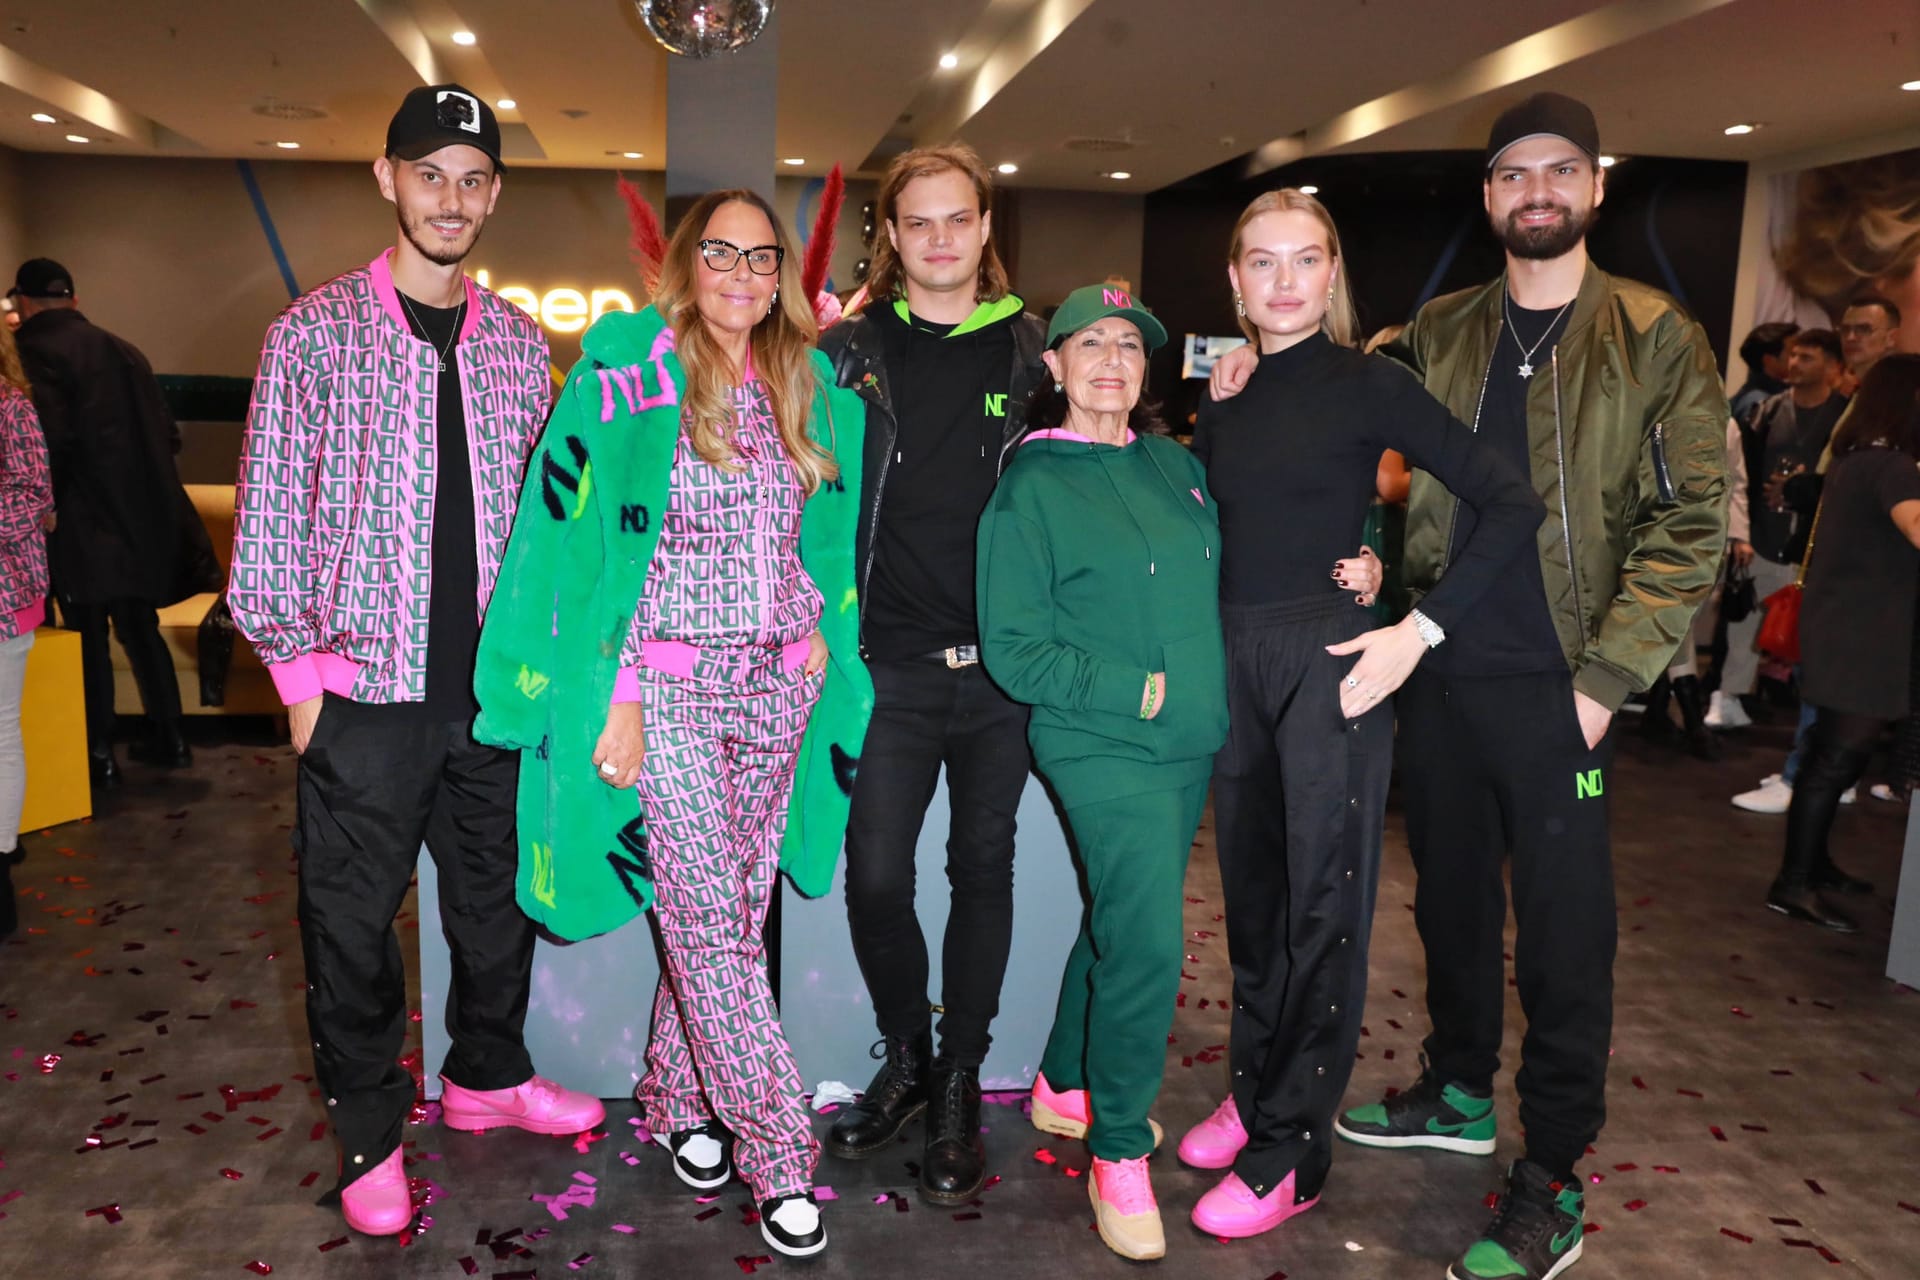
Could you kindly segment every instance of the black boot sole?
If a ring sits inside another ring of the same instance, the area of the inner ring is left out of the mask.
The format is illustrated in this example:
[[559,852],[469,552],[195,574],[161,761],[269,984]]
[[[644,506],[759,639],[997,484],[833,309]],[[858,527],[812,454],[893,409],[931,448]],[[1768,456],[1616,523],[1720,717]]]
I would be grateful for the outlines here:
[[924,1113],[927,1108],[927,1102],[921,1102],[901,1114],[897,1123],[885,1136],[867,1144],[855,1146],[844,1143],[830,1135],[825,1146],[828,1153],[838,1158],[855,1160],[867,1158],[894,1144],[905,1127]]
[[[989,1176],[983,1166],[981,1175],[971,1187],[957,1192],[946,1192],[936,1191],[921,1183],[918,1189],[922,1198],[929,1203],[943,1207],[952,1207],[964,1205],[978,1197],[985,1186]],[[1090,1170],[1083,1176],[1092,1176]]]
[[1765,904],[1769,910],[1793,920],[1799,921],[1837,934],[1852,935],[1861,932],[1857,923],[1835,919],[1825,919],[1814,916],[1801,909],[1769,901]]

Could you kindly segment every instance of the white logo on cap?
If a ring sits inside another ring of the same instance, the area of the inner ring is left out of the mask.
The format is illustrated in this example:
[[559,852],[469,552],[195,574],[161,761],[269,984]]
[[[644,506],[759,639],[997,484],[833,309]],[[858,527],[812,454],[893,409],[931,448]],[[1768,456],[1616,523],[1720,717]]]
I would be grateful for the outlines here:
[[[479,102],[469,94],[452,90],[442,90],[436,94],[436,104],[444,103],[451,99],[466,104],[467,110],[460,113],[453,123],[463,131],[475,134],[481,133],[481,112]],[[441,122],[448,123],[443,112]]]

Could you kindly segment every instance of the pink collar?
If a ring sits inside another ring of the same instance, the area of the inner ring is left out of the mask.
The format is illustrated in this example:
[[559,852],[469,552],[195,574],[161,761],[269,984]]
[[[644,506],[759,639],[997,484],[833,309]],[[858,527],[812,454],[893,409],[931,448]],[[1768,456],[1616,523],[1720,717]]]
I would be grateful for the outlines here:
[[[397,326],[411,335],[412,330],[402,310],[398,294],[391,275],[390,258],[395,249],[389,248],[380,253],[369,265],[375,291],[383,307]],[[468,302],[461,331],[456,341],[463,342],[477,329],[481,307],[478,288],[470,278],[462,276]]]
[[[1061,440],[1091,444],[1101,443],[1083,434],[1062,427],[1033,432],[1026,437],[1023,444],[1039,440]],[[1129,427],[1125,444],[1131,445],[1137,438],[1136,433]]]

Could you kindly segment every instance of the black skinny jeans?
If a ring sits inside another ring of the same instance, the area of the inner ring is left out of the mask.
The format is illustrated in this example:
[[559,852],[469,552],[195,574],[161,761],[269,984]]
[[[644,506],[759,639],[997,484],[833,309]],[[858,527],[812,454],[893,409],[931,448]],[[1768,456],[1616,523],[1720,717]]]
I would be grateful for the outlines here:
[[1816,716],[1808,737],[1807,752],[1796,777],[1788,813],[1786,847],[1775,888],[1786,890],[1807,888],[1818,871],[1831,864],[1827,843],[1844,792],[1862,778],[1877,741],[1889,722],[1880,718],[1816,708]]
[[123,599],[104,603],[62,603],[63,619],[80,634],[88,746],[91,753],[103,754],[112,746],[114,723],[114,682],[109,635],[116,637],[127,654],[146,715],[154,725],[176,724],[183,714],[173,659],[159,631],[157,612],[149,602]]
[[883,1036],[911,1040],[931,1024],[928,947],[915,912],[915,849],[941,768],[946,770],[950,810],[947,868],[951,899],[943,950],[941,1053],[960,1066],[978,1066],[986,1057],[1011,943],[1015,817],[1031,766],[1026,708],[1006,697],[977,664],[955,669],[933,660],[871,662],[876,698],[853,792],[846,843],[846,899],[853,944]]

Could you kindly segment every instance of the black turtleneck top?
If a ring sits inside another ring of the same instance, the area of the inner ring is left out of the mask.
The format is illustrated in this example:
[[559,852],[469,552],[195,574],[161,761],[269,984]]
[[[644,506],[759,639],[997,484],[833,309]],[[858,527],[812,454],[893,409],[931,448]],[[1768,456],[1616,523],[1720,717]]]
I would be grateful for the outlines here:
[[1449,632],[1523,547],[1531,554],[1532,535],[1545,513],[1540,500],[1520,471],[1458,421],[1404,369],[1387,360],[1334,344],[1319,332],[1293,346],[1261,357],[1245,389],[1229,400],[1201,404],[1192,448],[1207,467],[1209,488],[1219,508],[1222,534],[1221,601],[1254,606],[1340,591],[1329,574],[1336,560],[1356,554],[1383,450],[1398,450],[1477,511],[1479,523],[1418,608]]

